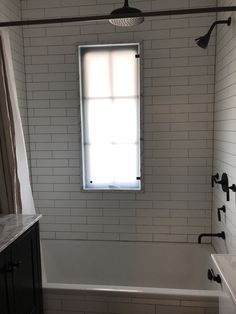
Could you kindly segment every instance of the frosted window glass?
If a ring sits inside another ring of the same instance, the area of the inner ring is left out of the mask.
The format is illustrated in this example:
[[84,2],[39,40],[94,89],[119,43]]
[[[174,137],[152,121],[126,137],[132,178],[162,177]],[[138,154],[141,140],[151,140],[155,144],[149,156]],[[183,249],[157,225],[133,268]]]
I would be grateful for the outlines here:
[[82,134],[83,166],[83,185],[85,189],[122,189],[120,190],[131,189],[137,190],[141,189],[140,172],[140,104],[139,81],[139,58],[136,57],[139,52],[139,45],[135,44],[128,45],[94,46],[86,46],[80,47],[80,73],[81,95]]
[[138,164],[137,154],[139,153],[137,149],[137,145],[133,144],[127,145],[129,144],[125,145],[114,145],[113,150],[114,165],[116,165],[116,167],[114,167],[114,179],[115,185],[127,186],[128,185],[131,187],[135,187],[137,184],[137,178]]
[[136,52],[132,50],[125,50],[123,51],[116,51],[112,52],[112,63],[113,69],[112,73],[113,87],[113,95],[116,97],[137,96],[137,88],[138,90],[137,82],[138,84],[137,77],[137,72],[138,70],[136,57],[135,59]]
[[139,140],[139,134],[137,131],[139,128],[139,112],[137,104],[137,99],[115,99],[113,102],[113,110],[114,118],[112,132],[114,142],[125,143],[137,143]]
[[85,133],[85,143],[110,143],[112,140],[112,135],[111,131],[113,128],[113,120],[112,99],[93,99],[91,100],[86,100],[84,103],[84,125],[86,126],[84,131]]
[[98,187],[107,186],[113,181],[113,162],[112,158],[113,156],[112,152],[111,145],[107,145],[94,144],[86,146],[86,156],[88,156],[87,164],[88,170],[88,174],[87,178],[90,180],[86,184],[91,187],[94,186]]
[[110,97],[111,95],[110,77],[109,60],[109,53],[105,52],[87,52],[84,57],[84,94],[85,98],[102,97]]
[[99,188],[118,189],[125,188],[133,188],[137,187],[137,171],[139,171],[139,167],[138,163],[137,154],[139,153],[135,144],[131,145],[114,145],[85,145],[85,154],[90,157],[87,162],[88,172],[87,174],[90,180],[87,184],[87,186]]

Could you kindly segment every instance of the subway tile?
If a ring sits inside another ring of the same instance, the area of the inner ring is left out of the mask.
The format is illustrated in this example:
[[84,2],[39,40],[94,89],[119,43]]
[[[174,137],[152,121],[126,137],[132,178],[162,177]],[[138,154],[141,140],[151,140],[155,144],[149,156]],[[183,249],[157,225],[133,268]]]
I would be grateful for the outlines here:
[[140,314],[144,313],[149,314],[155,314],[155,306],[153,305],[134,304],[133,304],[111,303],[109,305],[109,309],[108,309],[111,313],[124,314],[133,314],[131,313]]
[[119,223],[119,218],[117,217],[87,217],[87,223],[90,224],[94,224],[111,225],[118,225]]
[[158,306],[157,313],[160,314],[204,314],[204,308],[185,307],[172,306],[166,307],[168,306]]
[[105,241],[118,241],[119,239],[119,233],[106,233],[102,232],[100,233],[88,233],[88,240],[92,240]]
[[[47,26],[23,28],[24,38],[26,81],[28,109],[25,103],[23,69],[23,40],[13,41],[13,51],[17,51],[13,59],[18,80],[17,84],[22,117],[26,139],[30,143],[33,187],[37,208],[46,216],[41,225],[64,226],[66,230],[42,231],[42,238],[120,241],[190,241],[199,227],[208,228],[210,224],[210,214],[209,190],[207,181],[211,171],[213,124],[214,47],[214,37],[207,52],[195,46],[193,38],[207,29],[214,19],[213,15],[207,16],[197,16],[152,18],[136,28],[120,30],[104,22],[98,23]],[[132,42],[141,39],[142,50],[142,73],[144,80],[142,87],[144,92],[143,135],[144,143],[143,166],[143,191],[129,193],[97,192],[93,193],[82,191],[81,146],[77,49],[77,45],[115,42]],[[215,147],[219,165],[221,159],[231,164],[234,159],[234,109],[234,77],[231,69],[235,58],[229,44],[221,45],[218,58],[219,63],[216,73],[216,106],[217,112],[215,126],[218,139]],[[116,3],[106,0],[81,0],[79,4],[76,0],[41,0],[22,1],[23,16],[29,18],[96,14],[105,9],[109,12],[116,7]],[[157,10],[173,8],[173,1],[138,1],[137,6],[144,10]],[[175,3],[174,8],[196,7],[202,5],[212,5],[212,1],[181,0]],[[117,313],[133,312],[134,308],[121,307]],[[74,313],[74,308],[61,309],[62,313]],[[226,139],[229,134],[231,143],[221,143]],[[150,308],[146,307],[143,312],[149,312]]]

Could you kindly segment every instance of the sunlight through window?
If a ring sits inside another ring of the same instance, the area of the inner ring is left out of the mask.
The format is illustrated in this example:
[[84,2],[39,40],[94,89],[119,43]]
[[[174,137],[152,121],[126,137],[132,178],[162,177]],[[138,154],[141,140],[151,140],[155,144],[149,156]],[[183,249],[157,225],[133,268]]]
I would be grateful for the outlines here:
[[83,173],[83,185],[84,189],[118,190],[141,190],[140,171],[141,164],[140,157],[140,80],[139,44],[125,44],[123,45],[79,46],[80,72],[81,108],[82,129]]

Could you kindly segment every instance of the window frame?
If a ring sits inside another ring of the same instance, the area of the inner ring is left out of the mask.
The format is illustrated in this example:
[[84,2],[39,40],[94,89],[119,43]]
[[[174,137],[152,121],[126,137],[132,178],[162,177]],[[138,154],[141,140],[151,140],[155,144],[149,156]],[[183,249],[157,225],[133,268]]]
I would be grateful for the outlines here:
[[[80,171],[82,179],[81,186],[81,190],[87,192],[139,192],[143,191],[143,179],[142,175],[143,171],[143,119],[142,96],[142,91],[141,86],[143,85],[141,79],[142,66],[141,65],[141,43],[137,42],[129,42],[125,43],[116,43],[94,44],[90,44],[78,45],[78,53],[79,73],[78,77],[79,81],[79,102],[80,106],[81,142],[81,154],[80,152],[81,160],[80,164],[81,166],[81,171]],[[101,188],[97,187],[93,188],[89,187],[86,187],[86,171],[85,160],[84,137],[84,117],[83,92],[82,71],[82,49],[85,48],[108,47],[114,47],[117,46],[119,47],[124,46],[137,46],[139,64],[138,65],[138,71],[137,75],[139,96],[138,99],[138,112],[139,126],[138,130],[139,144],[139,157],[140,179],[140,183],[138,188]]]

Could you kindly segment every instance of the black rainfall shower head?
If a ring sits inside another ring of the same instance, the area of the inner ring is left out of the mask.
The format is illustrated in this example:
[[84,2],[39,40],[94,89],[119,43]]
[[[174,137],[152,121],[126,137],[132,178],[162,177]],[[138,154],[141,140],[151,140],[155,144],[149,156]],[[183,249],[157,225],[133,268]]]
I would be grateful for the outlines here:
[[198,46],[204,49],[206,49],[208,46],[210,40],[211,34],[214,29],[216,25],[221,24],[227,24],[229,27],[231,24],[231,18],[227,19],[229,20],[223,20],[214,22],[211,27],[209,31],[203,36],[200,37],[196,39],[195,40]]
[[111,14],[114,18],[110,19],[109,22],[114,25],[120,27],[129,27],[138,25],[144,22],[144,18],[142,17],[134,17],[120,18],[116,18],[117,15],[121,15],[125,14],[130,15],[128,14],[142,13],[139,9],[133,8],[129,6],[128,1],[129,0],[125,0],[124,2],[124,6],[111,12]]

